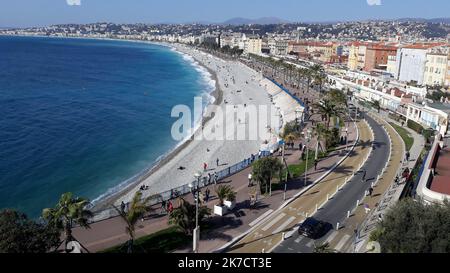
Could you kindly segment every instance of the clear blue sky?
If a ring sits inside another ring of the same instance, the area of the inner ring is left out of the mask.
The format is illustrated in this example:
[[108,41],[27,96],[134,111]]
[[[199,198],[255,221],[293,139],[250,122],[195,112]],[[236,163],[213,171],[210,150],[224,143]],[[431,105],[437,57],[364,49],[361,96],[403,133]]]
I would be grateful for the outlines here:
[[[388,19],[410,17],[434,18],[450,16],[450,0],[445,0],[157,0],[2,0],[0,6],[0,26],[7,27],[39,26],[62,23],[86,23],[103,21],[119,23],[154,23],[167,22],[182,23],[196,21],[221,22],[234,17],[256,18],[263,17],[277,17],[291,21],[316,21],[378,19]],[[81,1],[81,6],[69,6],[66,1]],[[381,1],[381,5],[368,6],[368,1],[376,2]]]

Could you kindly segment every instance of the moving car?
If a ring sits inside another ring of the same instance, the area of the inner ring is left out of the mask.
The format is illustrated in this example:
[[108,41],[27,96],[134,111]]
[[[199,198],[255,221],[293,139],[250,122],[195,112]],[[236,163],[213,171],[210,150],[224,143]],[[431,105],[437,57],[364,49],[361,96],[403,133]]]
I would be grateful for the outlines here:
[[311,217],[309,217],[301,224],[298,230],[299,234],[312,239],[317,239],[325,235],[328,231],[332,229],[333,227],[330,223],[324,222]]

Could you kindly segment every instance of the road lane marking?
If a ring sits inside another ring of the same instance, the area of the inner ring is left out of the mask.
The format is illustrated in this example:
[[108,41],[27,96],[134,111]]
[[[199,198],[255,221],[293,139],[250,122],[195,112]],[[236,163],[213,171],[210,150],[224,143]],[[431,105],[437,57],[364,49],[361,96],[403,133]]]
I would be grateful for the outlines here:
[[273,232],[271,233],[274,234],[278,233],[282,231],[297,218],[294,217],[291,217],[282,224]]
[[340,251],[345,244],[351,236],[347,234],[345,234],[341,239],[337,245],[336,248],[337,251]]
[[249,224],[250,227],[251,225],[251,227],[255,225],[265,218],[266,217],[274,211],[271,209],[269,210],[259,217]]
[[338,233],[337,231],[333,231],[326,239],[324,242],[325,243],[331,243],[334,238],[335,238]]
[[314,242],[314,240],[310,240],[306,245],[309,249],[310,248],[313,246]]
[[271,221],[264,227],[263,226],[262,231],[266,231],[270,228],[277,222],[283,218],[286,214],[284,213],[282,213],[280,214]]
[[305,238],[306,237],[300,236],[293,242],[297,243],[301,243],[299,242]]

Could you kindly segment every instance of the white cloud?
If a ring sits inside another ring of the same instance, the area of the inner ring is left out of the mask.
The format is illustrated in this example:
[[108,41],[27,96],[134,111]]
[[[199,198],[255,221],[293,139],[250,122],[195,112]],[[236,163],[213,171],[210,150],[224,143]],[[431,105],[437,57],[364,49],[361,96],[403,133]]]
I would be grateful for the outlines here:
[[80,6],[81,4],[81,0],[66,0],[67,4],[71,6]]
[[376,6],[374,5],[378,6],[382,5],[381,0],[366,0],[368,5],[371,6]]

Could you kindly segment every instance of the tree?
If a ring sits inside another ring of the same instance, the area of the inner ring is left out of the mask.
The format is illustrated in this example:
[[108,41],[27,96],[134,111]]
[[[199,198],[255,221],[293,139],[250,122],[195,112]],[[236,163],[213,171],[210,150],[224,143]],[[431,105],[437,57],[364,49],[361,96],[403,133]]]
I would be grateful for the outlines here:
[[[187,236],[191,236],[195,228],[196,216],[196,206],[189,203],[182,198],[180,198],[180,203],[178,207],[172,211],[172,212],[169,216],[169,224],[173,224],[177,225],[180,230],[184,232]],[[198,211],[198,217],[199,225],[205,218],[211,214],[211,210],[205,206],[199,206]]]
[[381,107],[381,106],[379,101],[376,100],[372,102],[373,107],[376,109],[379,114]]
[[[323,124],[317,124],[314,128],[314,133],[317,138],[317,143],[315,153],[315,159],[319,159],[318,158],[319,145],[322,149],[323,153],[325,149],[327,149],[327,140],[329,139],[328,134],[329,136],[330,132]],[[322,147],[321,142],[325,143],[324,144]],[[323,147],[324,147],[326,148],[324,149]]]
[[129,240],[127,243],[128,247],[128,251],[130,254],[133,250],[133,248],[135,237],[135,227],[138,221],[143,218],[146,213],[152,209],[148,206],[149,200],[150,202],[151,197],[146,198],[142,200],[142,193],[139,191],[135,193],[135,194],[127,210],[125,211],[115,206],[114,207],[126,224],[126,232],[129,236]]
[[282,170],[283,166],[279,159],[270,157],[260,159],[253,163],[253,176],[260,184],[260,189],[262,193],[264,188],[266,194],[268,191],[268,186],[270,186],[273,175]]
[[60,231],[49,226],[31,220],[23,213],[13,210],[5,209],[0,212],[0,253],[46,253],[57,248],[60,244]]
[[227,185],[222,185],[217,188],[216,193],[218,197],[220,202],[219,205],[223,207],[224,203],[225,200],[230,201],[235,201],[236,197],[236,193],[231,186]]
[[330,248],[330,246],[328,242],[327,242],[320,245],[315,245],[313,253],[338,253],[338,251],[334,249]]
[[329,99],[335,103],[335,104],[340,106],[343,107],[347,107],[347,98],[345,93],[339,90],[335,89],[331,89],[328,93],[327,95]]
[[409,198],[400,201],[386,213],[382,221],[378,224],[377,228],[371,235],[371,240],[380,242],[381,251],[385,253],[450,253],[450,203],[446,200],[443,205],[434,204],[432,205],[426,205],[420,200],[416,200]]
[[345,111],[343,107],[337,104],[331,100],[327,98],[324,98],[321,102],[317,103],[314,105],[317,109],[317,113],[321,114],[324,117],[326,117],[326,125],[328,129],[330,127],[331,117],[336,116],[340,116],[344,115]]
[[72,229],[75,224],[77,224],[85,228],[90,228],[88,221],[93,215],[91,211],[87,210],[86,207],[89,202],[88,200],[80,197],[74,198],[72,193],[69,192],[62,195],[59,201],[54,208],[48,208],[44,209],[42,214],[43,218],[47,221],[49,225],[60,231],[64,231],[65,235],[65,242],[67,247],[68,242],[75,240],[72,234]]

